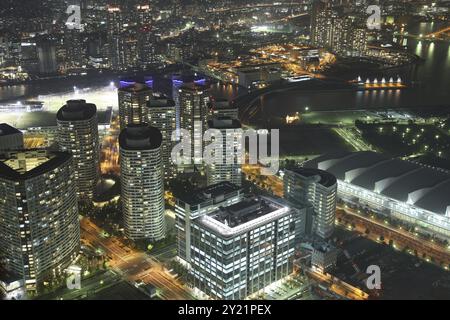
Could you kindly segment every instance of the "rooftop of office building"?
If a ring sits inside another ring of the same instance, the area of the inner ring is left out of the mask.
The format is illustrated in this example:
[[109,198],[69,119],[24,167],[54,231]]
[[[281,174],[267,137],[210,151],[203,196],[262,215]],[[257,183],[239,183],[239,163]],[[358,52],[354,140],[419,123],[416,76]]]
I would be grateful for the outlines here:
[[180,88],[180,90],[185,91],[199,92],[208,91],[208,87],[205,86],[194,82],[190,82],[190,83],[183,84]]
[[5,136],[15,134],[21,134],[21,131],[13,127],[6,123],[0,123],[0,136]]
[[136,82],[127,82],[121,81],[119,91],[120,92],[136,93],[152,91],[152,88],[151,88],[144,83]]
[[220,110],[225,109],[238,109],[236,106],[232,105],[230,101],[228,99],[222,98],[216,98],[212,101],[211,102],[211,107],[214,109]]
[[312,244],[312,248],[317,252],[326,253],[331,252],[336,250],[336,247],[329,243],[324,241],[317,241]]
[[196,221],[197,221],[205,227],[225,237],[241,234],[275,220],[287,214],[290,209],[282,200],[276,200],[273,198],[258,196],[252,196],[254,197],[247,198],[236,204],[226,207],[221,207],[210,214],[199,217]]
[[335,185],[336,185],[337,181],[336,177],[330,173],[322,170],[311,168],[298,167],[298,168],[293,169],[289,169],[287,170],[306,178],[316,178],[317,183],[318,183],[326,187],[331,187]]
[[162,96],[153,96],[147,103],[147,107],[150,108],[171,108],[175,107],[175,101],[166,97]]
[[78,100],[71,100],[67,101],[65,105],[57,111],[57,121],[79,121],[86,120],[90,119],[96,115],[97,109],[95,104],[87,103],[86,104],[86,100]]
[[278,209],[282,207],[266,199],[258,197],[254,198],[246,199],[245,200],[225,208],[221,208],[210,216],[216,220],[232,228],[253,220],[265,215]]
[[38,176],[55,169],[67,161],[71,159],[71,155],[69,153],[37,149],[35,150],[28,150],[7,152],[7,153],[0,155],[0,177],[8,180],[19,181],[27,180]]
[[177,194],[175,194],[175,197],[183,202],[188,204],[192,206],[201,204],[205,202],[213,200],[214,203],[221,202],[227,195],[236,193],[241,190],[241,187],[231,183],[232,182],[225,181],[207,187],[192,191],[188,192],[180,192]]
[[231,117],[217,117],[208,121],[208,127],[214,129],[236,129],[241,128],[241,123],[239,120],[230,118]]
[[130,124],[123,130],[121,132],[119,136],[119,140],[120,148],[126,150],[151,150],[156,149],[160,147],[162,143],[162,134],[158,129],[147,124]]

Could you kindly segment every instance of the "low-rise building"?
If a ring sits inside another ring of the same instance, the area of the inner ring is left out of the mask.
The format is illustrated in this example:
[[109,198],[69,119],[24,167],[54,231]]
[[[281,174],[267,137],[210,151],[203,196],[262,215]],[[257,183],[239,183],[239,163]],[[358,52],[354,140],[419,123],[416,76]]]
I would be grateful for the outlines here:
[[24,145],[23,139],[23,135],[21,131],[5,123],[1,123],[0,126],[0,152],[3,151],[23,149]]
[[337,261],[338,251],[335,247],[328,243],[321,242],[323,243],[317,243],[313,245],[313,249],[311,257],[311,266],[323,272],[326,272],[335,266]]

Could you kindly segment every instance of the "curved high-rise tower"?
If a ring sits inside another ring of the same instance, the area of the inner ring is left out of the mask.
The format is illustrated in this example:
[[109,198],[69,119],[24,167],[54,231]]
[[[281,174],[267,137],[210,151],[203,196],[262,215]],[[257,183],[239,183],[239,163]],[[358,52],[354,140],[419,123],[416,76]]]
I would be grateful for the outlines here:
[[121,196],[126,236],[132,240],[145,239],[156,241],[163,239],[165,236],[166,229],[164,217],[165,206],[164,195],[164,174],[161,153],[162,136],[159,130],[144,123],[138,125],[132,124],[122,131],[119,137],[120,151],[121,185]]
[[69,152],[73,157],[74,169],[79,199],[91,201],[93,197],[94,190],[98,180],[100,171],[99,166],[99,142],[97,112],[96,105],[88,103],[84,100],[70,100],[57,112],[57,123],[58,129],[57,140],[60,151]]

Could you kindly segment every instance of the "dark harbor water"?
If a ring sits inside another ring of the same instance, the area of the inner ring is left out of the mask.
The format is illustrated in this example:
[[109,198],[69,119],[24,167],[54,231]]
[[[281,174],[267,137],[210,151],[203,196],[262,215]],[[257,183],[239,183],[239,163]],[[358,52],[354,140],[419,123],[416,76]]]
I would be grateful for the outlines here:
[[[431,107],[438,106],[450,109],[450,42],[439,41],[431,42],[412,39],[402,39],[401,44],[408,46],[409,50],[424,59],[424,62],[416,66],[386,71],[379,76],[379,81],[383,75],[387,78],[400,76],[405,82],[410,84],[409,89],[399,90],[359,91],[304,91],[300,90],[270,94],[260,98],[259,104],[265,116],[273,116],[277,117],[303,110],[307,107],[311,110],[318,111],[376,109],[391,109],[416,107]],[[420,23],[408,30],[412,34],[426,34],[440,29],[442,25],[431,23]],[[367,78],[362,74],[363,79]]]
[[[413,39],[399,39],[400,43],[407,46],[410,51],[425,59],[422,64],[411,67],[386,71],[380,77],[400,76],[409,83],[415,83],[410,88],[403,90],[363,91],[337,90],[317,91],[291,90],[286,92],[269,94],[261,97],[258,102],[265,117],[280,117],[308,108],[315,111],[375,109],[390,109],[414,107],[430,107],[437,106],[450,108],[450,41],[438,41],[432,42]],[[103,75],[94,79],[77,79],[53,80],[31,84],[6,87],[0,87],[0,101],[8,100],[12,101],[26,98],[31,99],[39,95],[54,94],[71,90],[75,86],[82,88],[100,86],[107,86],[112,80],[117,82],[117,78]],[[232,99],[243,93],[244,91],[230,85],[213,84],[211,94]],[[436,23],[416,23],[407,30],[412,34],[426,34],[440,29],[444,25]],[[155,81],[156,89],[170,94],[169,81]]]

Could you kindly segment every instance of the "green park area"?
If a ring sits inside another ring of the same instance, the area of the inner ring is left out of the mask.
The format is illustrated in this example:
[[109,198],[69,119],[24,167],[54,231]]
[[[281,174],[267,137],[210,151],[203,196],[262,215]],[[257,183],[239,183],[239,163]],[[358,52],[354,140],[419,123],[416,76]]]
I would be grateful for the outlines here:
[[319,126],[302,125],[298,126],[288,126],[280,129],[280,154],[282,157],[299,156],[305,156],[318,155],[332,152],[343,151],[352,151],[352,148],[337,134],[331,128],[324,126]]
[[317,112],[312,111],[301,114],[301,122],[307,124],[315,124],[338,125],[350,126],[354,125],[355,121],[365,119],[374,119],[379,117],[374,113],[366,111],[325,111]]

